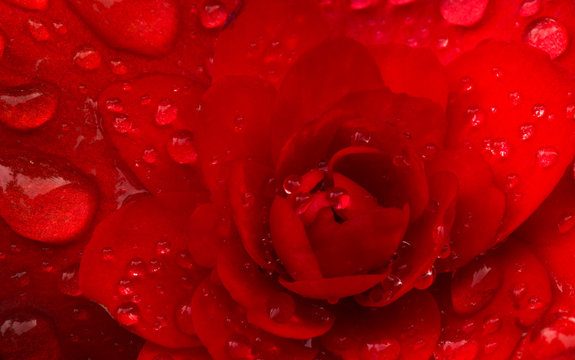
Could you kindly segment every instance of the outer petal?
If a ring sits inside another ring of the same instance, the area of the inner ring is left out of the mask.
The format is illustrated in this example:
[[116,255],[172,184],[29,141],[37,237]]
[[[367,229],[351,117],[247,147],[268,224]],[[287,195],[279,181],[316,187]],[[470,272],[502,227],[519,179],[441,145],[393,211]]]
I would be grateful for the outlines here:
[[429,50],[409,47],[405,45],[393,44],[387,44],[385,45],[378,45],[370,47],[370,52],[379,66],[384,83],[394,92],[399,94],[404,93],[411,96],[429,99],[433,101],[437,104],[445,108],[447,104],[448,91],[447,76],[445,70],[434,54]]
[[281,82],[288,68],[304,53],[326,39],[329,33],[329,29],[323,21],[315,4],[310,1],[302,0],[276,1],[255,0],[246,3],[237,19],[233,21],[227,29],[220,34],[215,48],[213,76],[216,80],[230,75],[244,75],[259,76],[277,85]]
[[575,87],[570,75],[550,62],[546,54],[524,45],[490,42],[482,45],[450,64],[448,71],[452,101],[448,109],[449,128],[448,135],[448,145],[457,148],[471,147],[482,151],[493,172],[496,185],[502,190],[513,184],[513,191],[508,192],[505,216],[498,234],[498,240],[504,239],[542,202],[558,181],[573,157],[575,149],[572,145],[575,140],[575,125],[571,108]]
[[218,262],[218,274],[222,282],[234,300],[247,309],[247,320],[253,325],[278,336],[297,339],[308,339],[322,335],[332,327],[335,317],[321,304],[304,299],[289,293],[277,283],[277,277],[267,275],[258,270],[257,266],[239,246],[229,246],[221,255]]
[[199,119],[195,135],[203,172],[208,186],[212,193],[212,200],[218,204],[225,203],[227,190],[226,185],[231,165],[234,160],[249,158],[268,165],[271,159],[270,148],[270,118],[276,93],[275,89],[267,82],[254,77],[226,77],[214,83],[203,97]]
[[289,136],[303,125],[317,117],[338,101],[351,92],[380,88],[383,84],[378,68],[367,49],[355,42],[347,39],[337,39],[325,42],[307,53],[291,67],[280,87],[276,107],[274,113],[274,126],[272,130],[272,149],[277,152]]
[[551,291],[548,277],[542,265],[528,248],[520,243],[514,242],[480,257],[473,262],[457,271],[451,283],[451,299],[444,296],[449,293],[449,289],[443,281],[437,289],[440,307],[442,309],[444,329],[436,351],[437,358],[443,360],[456,358],[487,359],[508,359],[521,338],[524,327],[532,326],[544,313],[551,301]]
[[425,292],[415,291],[409,293],[393,304],[387,307],[374,310],[365,308],[342,308],[336,324],[332,330],[321,338],[323,345],[329,350],[347,360],[372,359],[394,359],[398,358],[409,360],[428,359],[431,355],[441,331],[439,311],[436,304],[431,295]]
[[145,197],[127,205],[111,215],[98,225],[83,255],[80,270],[80,284],[85,295],[101,304],[121,323],[137,334],[160,345],[176,348],[195,346],[199,343],[196,337],[178,324],[176,313],[179,306],[184,305],[191,297],[193,290],[206,274],[205,270],[201,270],[195,266],[187,249],[187,240],[190,234],[186,232],[186,225],[189,214],[198,203],[205,200],[206,195],[182,194],[167,194],[156,197]]
[[277,337],[261,331],[248,324],[245,318],[245,314],[242,308],[235,304],[217,278],[214,273],[211,277],[206,279],[195,292],[191,304],[193,312],[194,327],[198,330],[198,335],[214,360],[229,360],[243,358],[272,356],[280,360],[313,360],[318,350],[305,346],[305,341],[290,340]]

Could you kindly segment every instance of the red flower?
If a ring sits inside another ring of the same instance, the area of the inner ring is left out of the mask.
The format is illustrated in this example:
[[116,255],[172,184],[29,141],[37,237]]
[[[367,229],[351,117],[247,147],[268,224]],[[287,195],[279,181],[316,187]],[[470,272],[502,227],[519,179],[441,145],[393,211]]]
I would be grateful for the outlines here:
[[[574,221],[572,160],[575,154],[575,84],[572,76],[575,9],[571,2],[507,1],[320,0],[210,0],[186,3],[174,0],[52,1],[10,0],[0,5],[0,18],[9,25],[0,34],[0,141],[0,204],[0,280],[7,285],[0,297],[0,359],[134,358],[142,360],[231,359],[466,359],[563,360],[575,355],[574,273],[571,269]],[[69,19],[70,31],[55,17]],[[66,41],[53,40],[70,33]]]

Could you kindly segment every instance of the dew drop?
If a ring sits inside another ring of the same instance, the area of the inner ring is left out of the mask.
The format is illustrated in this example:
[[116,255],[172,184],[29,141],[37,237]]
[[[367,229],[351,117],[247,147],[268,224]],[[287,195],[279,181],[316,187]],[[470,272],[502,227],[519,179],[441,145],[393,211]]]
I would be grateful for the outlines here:
[[512,285],[509,290],[509,294],[512,300],[515,304],[519,304],[525,297],[527,294],[527,284],[523,282],[519,282]]
[[103,248],[101,251],[101,257],[103,261],[107,262],[111,262],[114,258],[114,252],[112,248]]
[[100,67],[102,59],[100,53],[94,49],[87,47],[85,47],[76,52],[73,59],[74,63],[83,70],[90,71],[97,69]]
[[168,241],[164,240],[160,240],[162,241],[157,242],[156,247],[156,253],[159,255],[168,255],[171,251],[171,245]]
[[378,0],[349,0],[349,5],[350,9],[355,10],[362,10],[376,5],[380,1]]
[[481,20],[489,1],[487,0],[441,0],[440,5],[440,11],[442,16],[448,23],[453,25],[468,26],[474,25]]
[[551,167],[555,164],[557,160],[559,155],[557,151],[553,148],[549,147],[545,147],[538,150],[537,149],[536,157],[537,163],[540,167],[545,169]]
[[541,310],[545,305],[545,303],[539,298],[535,296],[533,296],[528,299],[528,309],[534,311]]
[[461,92],[465,93],[469,93],[473,91],[474,89],[474,84],[473,80],[469,77],[462,77],[460,81],[460,86]]
[[559,234],[564,234],[572,230],[575,225],[575,216],[570,212],[562,214],[557,224],[557,230]]
[[198,157],[195,147],[193,144],[193,138],[192,134],[188,131],[184,130],[180,130],[175,133],[168,142],[167,147],[168,153],[173,161],[180,164],[192,164],[196,162]]
[[119,59],[112,59],[110,62],[110,66],[113,74],[118,75],[123,75],[127,74],[128,70],[128,69],[126,65],[123,60]]
[[36,129],[54,117],[59,100],[59,96],[56,88],[52,85],[40,83],[8,88],[3,89],[0,93],[0,122],[13,129],[26,131]]
[[523,42],[548,53],[553,60],[565,52],[569,40],[569,36],[566,28],[563,24],[556,20],[548,17],[543,17],[532,21],[525,29],[523,36]]
[[483,124],[485,116],[484,115],[483,111],[477,107],[471,107],[467,109],[466,116],[467,120],[471,125],[473,127],[477,127]]
[[540,9],[541,1],[542,0],[526,0],[520,5],[519,12],[519,16],[524,17],[529,17],[534,15],[538,13]]
[[351,145],[354,146],[364,146],[370,143],[371,141],[371,133],[365,129],[359,128],[354,131],[351,135]]
[[173,104],[170,100],[166,99],[162,99],[158,105],[155,117],[155,121],[158,126],[164,126],[173,123],[178,117],[178,113],[179,111],[177,106]]
[[526,141],[532,138],[535,132],[535,125],[530,123],[519,126],[521,127],[520,128],[520,138],[524,141]]
[[151,164],[155,163],[158,159],[159,155],[158,151],[153,147],[150,147],[143,150],[142,158],[146,163]]
[[228,17],[228,13],[224,4],[217,0],[207,0],[201,5],[199,13],[201,23],[204,27],[208,29],[212,29],[219,28],[225,25]]
[[508,97],[510,102],[512,106],[516,106],[515,107],[519,105],[521,100],[521,95],[517,92],[511,92]]
[[125,326],[130,326],[135,325],[139,322],[140,318],[140,310],[138,306],[132,302],[128,302],[120,304],[116,311],[116,318],[119,323]]
[[399,359],[401,351],[399,342],[396,339],[390,338],[388,339],[383,339],[376,342],[370,341],[361,346],[359,359],[374,359],[395,360]]
[[73,296],[80,296],[82,293],[80,286],[79,277],[79,264],[75,264],[66,268],[62,270],[61,275],[58,282],[58,287],[61,292],[66,295]]
[[120,99],[116,98],[110,98],[112,99],[107,99],[105,102],[105,108],[106,110],[111,112],[120,113],[124,111],[124,108]]
[[252,353],[252,348],[248,339],[245,336],[235,335],[231,337],[226,341],[226,349],[228,354],[230,358],[240,360],[248,359],[252,359],[255,357]]
[[500,160],[504,160],[508,158],[510,154],[510,147],[506,139],[485,139],[483,143],[484,149],[486,151],[492,155]]
[[483,322],[483,334],[486,335],[493,334],[499,331],[502,325],[502,321],[501,318],[495,315],[490,315],[485,318]]
[[432,267],[431,268],[419,277],[418,277],[414,283],[414,287],[420,290],[423,290],[428,288],[432,285],[435,280],[436,274],[435,269],[436,268]]
[[501,287],[503,278],[503,273],[501,269],[498,265],[489,263],[485,258],[479,258],[468,265],[456,271],[452,280],[451,295],[454,310],[459,314],[469,314],[478,311],[488,305],[492,300]]
[[279,323],[283,323],[287,322],[291,319],[295,312],[295,303],[293,297],[286,293],[279,293],[271,296],[266,300],[266,310],[269,317],[272,320]]
[[544,117],[546,113],[546,108],[544,105],[538,104],[536,105],[534,105],[532,109],[532,114],[534,118],[540,119]]
[[50,34],[45,24],[38,20],[34,19],[29,19],[28,22],[28,29],[31,35],[37,42],[41,42],[46,41],[50,39]]
[[147,267],[145,261],[140,258],[133,258],[128,264],[127,268],[128,276],[132,278],[141,278],[145,276],[147,272]]
[[345,189],[341,188],[333,188],[327,192],[327,199],[330,204],[337,210],[342,210],[348,208],[351,202],[351,197]]
[[382,296],[382,300],[387,301],[391,300],[400,289],[402,288],[403,284],[402,280],[397,276],[392,274],[382,281],[381,286],[383,291]]
[[302,180],[300,176],[293,174],[288,176],[287,176],[283,183],[283,189],[286,194],[289,195],[296,193],[300,188],[301,186],[301,180]]

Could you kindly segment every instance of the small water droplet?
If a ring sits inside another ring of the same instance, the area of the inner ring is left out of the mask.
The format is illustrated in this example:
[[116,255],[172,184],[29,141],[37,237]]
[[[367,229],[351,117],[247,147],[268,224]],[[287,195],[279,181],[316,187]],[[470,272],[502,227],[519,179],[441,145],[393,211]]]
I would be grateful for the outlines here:
[[538,150],[537,149],[536,158],[538,166],[545,169],[551,167],[555,164],[558,159],[559,155],[557,151],[553,148],[549,147],[545,147]]
[[474,89],[474,84],[473,80],[469,77],[462,77],[460,81],[460,86],[461,92],[465,93],[469,93],[473,91]]
[[508,97],[509,97],[509,100],[512,106],[518,106],[520,103],[521,99],[521,95],[517,92],[511,92]]
[[134,287],[132,280],[123,278],[125,279],[120,279],[117,286],[117,290],[120,295],[125,296],[129,296],[134,294]]
[[103,248],[101,251],[101,257],[103,261],[110,262],[114,259],[114,252],[112,248]]
[[35,19],[29,19],[27,25],[28,25],[28,29],[31,35],[37,42],[41,42],[46,41],[50,39],[50,34],[45,24],[39,20]]
[[58,282],[58,287],[61,292],[66,295],[73,296],[78,296],[82,294],[79,281],[79,264],[75,264],[66,268],[62,270],[61,275]]
[[535,296],[533,296],[528,299],[528,309],[533,311],[540,310],[545,306],[545,303],[539,298]]
[[252,359],[255,358],[252,352],[252,348],[250,343],[248,339],[244,336],[238,335],[234,335],[228,339],[226,343],[226,350],[230,358],[238,360]]
[[519,126],[521,127],[520,128],[520,136],[523,141],[526,141],[532,138],[535,132],[535,125],[530,123]]
[[545,106],[540,104],[537,104],[533,106],[532,110],[532,114],[534,118],[540,119],[544,117],[546,113],[546,108]]
[[483,111],[477,107],[470,107],[467,109],[466,116],[467,120],[471,125],[473,127],[477,127],[483,124],[485,117]]
[[370,132],[365,129],[361,128],[354,130],[351,135],[351,145],[354,146],[362,146],[366,145],[370,143],[372,137]]
[[351,202],[351,197],[345,189],[341,188],[333,188],[327,192],[327,199],[330,204],[337,210],[342,210],[348,208]]
[[173,104],[170,100],[166,99],[162,99],[158,105],[155,117],[155,121],[158,126],[164,126],[173,123],[178,117],[178,113],[179,111],[177,106]]
[[366,343],[361,346],[359,359],[374,359],[395,360],[399,359],[401,351],[399,342],[396,339],[391,338],[387,339],[383,339],[376,342],[374,341],[370,341]]
[[392,274],[382,281],[381,285],[383,292],[382,296],[382,300],[387,301],[391,300],[400,289],[402,288],[403,284],[402,280],[397,276]]
[[509,290],[509,294],[511,298],[515,304],[519,304],[522,299],[524,299],[527,294],[527,284],[523,282],[517,282],[519,283],[514,283],[510,288]]
[[560,234],[564,234],[572,230],[575,225],[575,217],[572,212],[569,212],[562,214],[557,224],[557,229]]
[[414,287],[420,290],[423,290],[428,288],[432,285],[435,280],[436,274],[435,269],[436,268],[432,267],[430,269],[423,274],[418,278],[417,279],[414,284]]
[[155,163],[158,160],[159,154],[158,152],[153,146],[148,148],[144,149],[142,156],[142,158],[146,163],[151,164]]
[[228,17],[228,13],[224,4],[217,0],[206,0],[200,7],[199,16],[200,14],[200,20],[203,26],[208,29],[212,29],[222,27],[226,22]]
[[489,315],[484,319],[483,324],[483,334],[486,335],[493,334],[500,330],[501,326],[502,326],[502,322],[501,318],[495,315]]
[[526,0],[520,5],[519,12],[519,16],[522,17],[529,17],[534,15],[538,13],[540,9],[540,0]]
[[125,326],[130,326],[134,325],[138,323],[140,319],[140,310],[138,306],[132,302],[128,302],[120,304],[116,311],[116,318],[119,323]]
[[279,293],[271,296],[267,299],[266,304],[266,310],[270,319],[274,321],[279,323],[283,323],[287,322],[291,319],[295,312],[295,303],[293,297],[286,293]]
[[123,75],[127,74],[128,70],[127,66],[126,65],[123,60],[119,59],[114,59],[110,60],[110,66],[113,74],[118,75]]
[[141,278],[145,276],[147,272],[147,267],[145,261],[140,258],[132,258],[128,264],[127,269],[128,276],[132,278]]
[[236,133],[240,133],[244,130],[245,122],[245,118],[242,116],[239,115],[235,117],[233,121],[233,131]]
[[171,251],[171,243],[165,240],[160,240],[162,241],[157,242],[156,247],[156,253],[159,255],[168,255]]
[[442,16],[448,23],[453,25],[468,26],[474,25],[482,19],[484,13],[488,3],[488,0],[444,0],[440,2],[440,11]]
[[506,139],[485,139],[483,143],[484,150],[488,152],[493,156],[501,160],[507,159],[510,155],[510,147]]
[[198,155],[193,144],[193,135],[189,131],[185,130],[180,130],[175,133],[168,142],[167,147],[168,153],[173,161],[180,164],[192,164],[197,161]]
[[548,53],[553,60],[565,52],[569,40],[569,36],[566,27],[559,21],[548,17],[544,17],[533,20],[525,29],[523,36],[523,41],[527,44],[544,51]]
[[102,60],[99,52],[92,48],[86,47],[77,51],[73,59],[74,63],[79,67],[85,70],[89,71],[94,70],[99,68]]
[[300,176],[293,174],[286,177],[283,183],[283,189],[286,194],[289,195],[293,194],[297,192],[301,186],[301,180],[302,180]]

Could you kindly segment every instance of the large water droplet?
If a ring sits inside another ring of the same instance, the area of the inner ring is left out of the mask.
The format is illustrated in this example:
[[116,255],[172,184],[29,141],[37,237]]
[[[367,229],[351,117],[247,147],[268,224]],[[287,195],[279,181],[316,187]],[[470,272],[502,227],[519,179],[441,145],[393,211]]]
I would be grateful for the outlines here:
[[52,119],[55,113],[58,101],[58,94],[57,90],[54,86],[43,83],[39,83],[7,88],[0,90],[0,122],[13,129],[18,130],[30,130],[38,128],[49,120]]
[[179,110],[177,106],[173,104],[170,100],[166,99],[162,99],[159,104],[156,112],[155,119],[156,124],[160,126],[164,126],[173,123],[177,119]]
[[532,21],[525,29],[523,36],[523,41],[527,44],[537,48],[546,52],[550,55],[551,59],[554,59],[561,55],[566,49],[569,41],[569,36],[567,30],[563,24],[557,20],[547,17],[543,17]]
[[503,273],[500,267],[481,258],[456,271],[452,280],[451,296],[454,309],[458,314],[469,314],[480,310],[489,304],[501,286],[502,282]]
[[541,1],[542,0],[526,0],[520,5],[519,12],[519,16],[524,17],[529,17],[534,15],[538,13],[540,9]]
[[271,296],[267,299],[266,304],[266,308],[269,318],[274,321],[279,323],[283,323],[287,322],[291,319],[295,312],[295,303],[293,297],[286,293],[279,293]]

